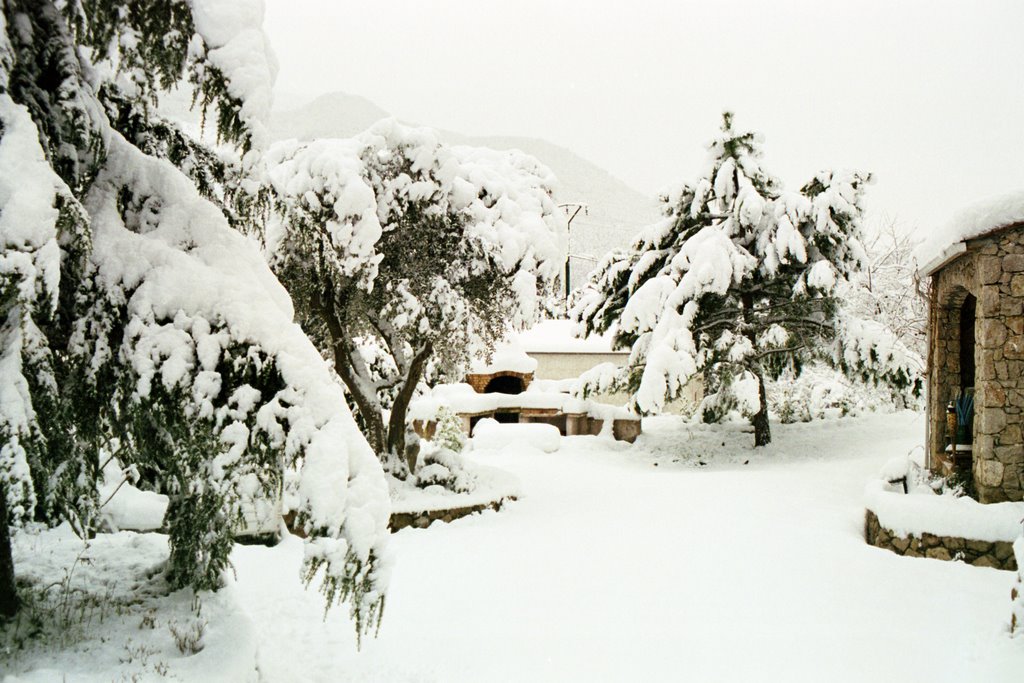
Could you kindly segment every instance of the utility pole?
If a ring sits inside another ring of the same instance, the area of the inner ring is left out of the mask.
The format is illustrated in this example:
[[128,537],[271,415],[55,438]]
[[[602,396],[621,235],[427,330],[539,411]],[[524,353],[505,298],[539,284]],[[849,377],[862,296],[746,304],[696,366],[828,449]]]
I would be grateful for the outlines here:
[[586,215],[589,215],[589,208],[587,204],[581,203],[565,203],[558,206],[563,209],[568,216],[567,229],[569,230],[568,234],[567,255],[565,263],[564,276],[564,294],[567,305],[570,293],[570,262],[572,257],[571,250],[571,225],[573,221],[581,211]]

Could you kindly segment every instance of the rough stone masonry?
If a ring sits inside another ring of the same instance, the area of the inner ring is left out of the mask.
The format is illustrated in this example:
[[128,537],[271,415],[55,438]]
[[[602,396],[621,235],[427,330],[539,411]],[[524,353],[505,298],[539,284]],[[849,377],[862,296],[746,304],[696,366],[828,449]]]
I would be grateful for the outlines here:
[[976,318],[973,332],[975,345],[975,414],[973,426],[973,475],[980,502],[1024,501],[1024,441],[1022,417],[1024,413],[1024,224],[1016,224],[967,242],[967,252],[932,273],[930,297],[929,342],[929,446],[934,454],[942,453],[947,443],[945,420],[946,407],[962,388],[961,348],[969,340],[961,339],[961,319],[968,294],[976,299]]

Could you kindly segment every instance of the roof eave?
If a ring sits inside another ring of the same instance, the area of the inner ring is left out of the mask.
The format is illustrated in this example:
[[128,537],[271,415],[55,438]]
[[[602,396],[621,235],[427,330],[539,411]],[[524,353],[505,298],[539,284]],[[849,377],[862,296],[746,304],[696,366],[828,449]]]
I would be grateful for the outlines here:
[[946,248],[937,256],[917,270],[920,277],[930,277],[937,271],[954,260],[967,251],[967,245],[965,241],[960,241]]

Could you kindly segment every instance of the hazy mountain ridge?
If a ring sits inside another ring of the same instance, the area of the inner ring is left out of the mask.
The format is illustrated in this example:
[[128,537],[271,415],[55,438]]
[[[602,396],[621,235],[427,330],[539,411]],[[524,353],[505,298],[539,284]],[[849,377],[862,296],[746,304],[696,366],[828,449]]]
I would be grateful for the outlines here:
[[[586,203],[589,207],[589,215],[579,215],[571,225],[571,252],[598,258],[611,249],[627,245],[639,229],[657,220],[660,215],[656,200],[635,190],[603,169],[568,149],[542,139],[511,136],[471,136],[439,129],[442,139],[451,144],[461,144],[502,149],[518,149],[539,159],[553,171],[559,180],[556,196],[557,201]],[[364,130],[377,121],[390,116],[388,112],[365,98],[343,93],[330,93],[296,109],[285,109],[286,102],[280,103],[270,119],[270,131],[274,139],[332,137],[350,137]],[[575,284],[592,262],[574,260],[572,278]]]

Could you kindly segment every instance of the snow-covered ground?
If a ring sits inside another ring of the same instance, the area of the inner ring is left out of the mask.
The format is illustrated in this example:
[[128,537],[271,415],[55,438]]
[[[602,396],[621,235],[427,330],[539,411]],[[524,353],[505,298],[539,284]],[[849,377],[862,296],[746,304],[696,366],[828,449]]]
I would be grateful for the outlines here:
[[[392,546],[397,558],[381,631],[357,653],[352,629],[342,610],[332,610],[324,621],[322,596],[302,589],[295,579],[301,563],[302,542],[292,537],[276,547],[237,546],[232,558],[237,572],[227,595],[252,622],[259,675],[266,681],[912,681],[1020,681],[1024,665],[1024,639],[1006,637],[1013,573],[935,560],[905,558],[864,544],[864,486],[893,455],[904,454],[922,441],[923,417],[910,412],[774,426],[775,444],[756,453],[744,425],[686,425],[676,418],[647,419],[643,437],[634,446],[596,437],[569,437],[551,454],[512,442],[500,451],[475,448],[467,458],[506,469],[522,480],[522,497],[502,510],[394,534]],[[180,676],[189,671],[166,635],[160,654]],[[209,633],[215,637],[224,606],[211,600]],[[52,664],[71,671],[73,658],[60,656]],[[214,637],[201,655],[211,656],[222,646]],[[146,635],[129,621],[135,643]]]
[[1024,667],[1024,641],[1005,637],[1012,573],[932,560],[904,558],[866,545],[862,538],[864,485],[893,453],[904,453],[922,440],[923,421],[914,413],[776,426],[776,444],[754,456],[741,426],[689,427],[670,417],[647,421],[648,433],[634,446],[588,437],[570,437],[555,454],[507,446],[503,452],[474,451],[470,457],[511,470],[521,478],[525,495],[504,510],[393,536],[397,562],[380,635],[356,653],[350,628],[338,612],[321,622],[322,603],[315,593],[303,593],[291,580],[300,563],[301,544],[292,540],[273,549],[245,547],[235,551],[240,591],[260,633],[260,670],[268,680],[369,681],[641,681],[670,680],[1019,681]]

